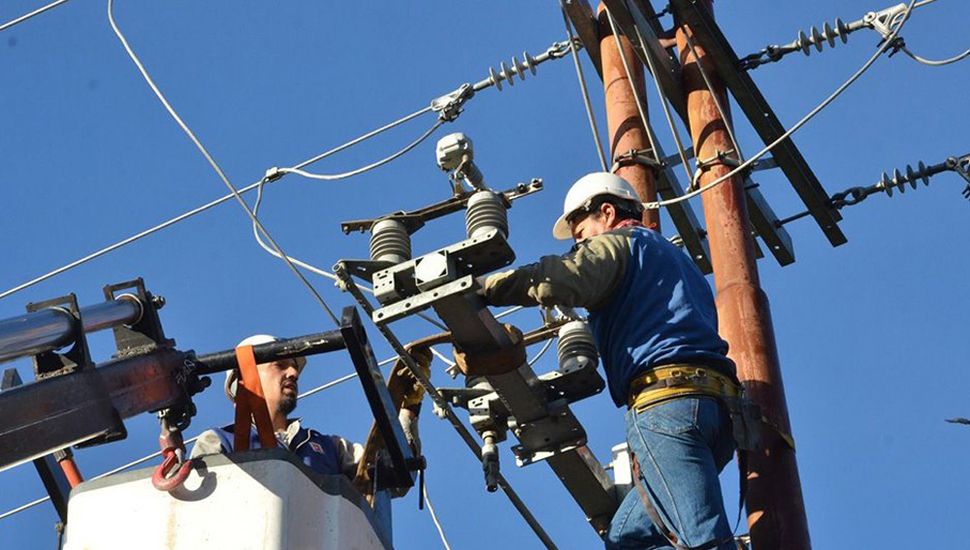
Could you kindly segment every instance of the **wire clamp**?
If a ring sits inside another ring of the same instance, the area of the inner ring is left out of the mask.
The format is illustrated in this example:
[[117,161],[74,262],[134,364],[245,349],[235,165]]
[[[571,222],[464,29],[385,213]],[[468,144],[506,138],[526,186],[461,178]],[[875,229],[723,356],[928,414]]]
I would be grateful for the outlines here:
[[621,154],[614,157],[613,162],[610,172],[614,173],[620,168],[633,165],[640,165],[645,166],[651,169],[655,175],[659,172],[667,167],[666,163],[662,160],[658,161],[653,155],[652,149],[631,149],[630,151]]
[[966,155],[962,157],[948,157],[945,162],[947,167],[962,177],[967,183],[966,187],[962,190],[962,194],[965,198],[970,199],[970,155]]
[[467,83],[461,85],[458,89],[448,94],[438,97],[431,102],[431,107],[433,111],[438,113],[439,120],[446,122],[450,122],[456,120],[463,110],[463,106],[466,101],[474,96],[474,90],[471,84]]
[[728,155],[736,155],[736,151],[733,148],[726,151],[716,150],[714,155],[705,159],[698,159],[696,162],[696,168],[691,183],[690,190],[695,190],[699,188],[700,184],[700,179],[704,172],[713,167],[718,165],[725,166],[731,169],[735,169],[741,166],[741,162],[738,158]]

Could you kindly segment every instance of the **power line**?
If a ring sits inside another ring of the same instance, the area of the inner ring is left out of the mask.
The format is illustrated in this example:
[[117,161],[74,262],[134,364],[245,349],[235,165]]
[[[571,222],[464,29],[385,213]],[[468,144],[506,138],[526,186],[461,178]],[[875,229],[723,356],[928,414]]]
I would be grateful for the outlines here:
[[938,60],[932,60],[921,57],[913,53],[909,48],[903,45],[898,48],[912,59],[922,64],[934,67],[938,67],[947,65],[958,62],[970,56],[970,49],[967,50],[960,54],[946,59]]
[[570,45],[570,51],[576,69],[577,77],[581,90],[585,108],[596,150],[603,172],[608,171],[608,168],[603,150],[595,117],[593,113],[585,78],[576,48],[576,43],[571,24],[565,10],[563,0],[560,0],[560,5],[568,40]]
[[288,258],[274,239],[260,222],[250,209],[236,188],[229,180],[221,168],[203,145],[166,99],[128,43],[113,17],[113,0],[107,0],[109,23],[127,53],[159,100],[180,127],[195,145],[243,209],[276,251],[284,262],[294,274],[304,285],[337,326],[341,323],[321,295]]
[[425,481],[424,492],[424,498],[431,516],[433,522],[437,530],[443,545],[446,550],[451,550],[451,547],[446,537],[429,495],[427,488],[427,481]]
[[663,160],[657,151],[656,140],[650,127],[645,111],[645,98],[641,98],[635,82],[633,78],[632,72],[619,37],[619,33],[611,14],[606,7],[607,17],[624,71],[626,76],[633,96],[636,103],[638,113],[649,141],[653,157],[658,166],[662,165]]
[[53,2],[1,25],[0,26],[0,32],[5,30],[18,24],[67,2],[69,0],[57,0]]

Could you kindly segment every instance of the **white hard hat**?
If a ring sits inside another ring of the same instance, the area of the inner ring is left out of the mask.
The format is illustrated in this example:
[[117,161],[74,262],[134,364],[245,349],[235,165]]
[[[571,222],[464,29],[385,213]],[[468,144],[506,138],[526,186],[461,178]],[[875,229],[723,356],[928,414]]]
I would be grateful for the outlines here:
[[[226,378],[224,388],[226,394],[230,401],[234,401],[239,373],[238,367],[225,372]],[[262,334],[258,334],[247,337],[236,345],[237,347],[244,346],[254,346],[278,341],[281,339],[272,335]],[[303,368],[305,367],[306,361],[305,357],[294,358],[298,372],[302,372]]]
[[566,194],[563,207],[563,213],[557,220],[553,228],[553,236],[558,239],[569,239],[572,235],[567,218],[578,210],[589,206],[590,200],[597,196],[604,195],[612,195],[622,199],[633,201],[639,204],[640,200],[632,186],[624,179],[614,174],[607,172],[596,172],[586,175],[575,182]]

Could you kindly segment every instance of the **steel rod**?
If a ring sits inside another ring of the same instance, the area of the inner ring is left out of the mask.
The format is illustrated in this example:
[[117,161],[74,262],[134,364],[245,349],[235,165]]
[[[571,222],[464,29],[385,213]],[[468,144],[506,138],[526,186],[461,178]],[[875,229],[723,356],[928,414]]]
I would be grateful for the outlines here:
[[[339,330],[335,330],[291,338],[253,346],[254,355],[257,363],[265,363],[323,353],[344,349],[345,345],[344,339]],[[200,375],[211,374],[232,369],[238,367],[234,349],[210,353],[195,358],[196,367],[195,372]]]
[[[65,346],[74,340],[74,318],[67,310],[59,308],[48,308],[39,311],[0,321],[0,362],[8,361],[16,358],[55,350]],[[137,299],[124,297],[118,299],[82,308],[80,314],[84,332],[88,333],[102,330],[123,324],[134,324],[140,319],[142,312],[142,305]]]

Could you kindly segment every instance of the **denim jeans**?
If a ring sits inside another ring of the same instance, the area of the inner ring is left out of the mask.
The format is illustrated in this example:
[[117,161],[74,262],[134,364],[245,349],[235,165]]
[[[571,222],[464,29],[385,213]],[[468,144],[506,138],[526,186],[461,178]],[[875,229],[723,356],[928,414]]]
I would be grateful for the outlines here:
[[[655,508],[665,524],[679,539],[680,544],[687,547],[695,547],[717,540],[728,540],[716,548],[720,550],[733,550],[737,547],[730,540],[732,533],[723,503],[718,474],[730,460],[735,449],[730,418],[723,406],[716,399],[708,397],[683,397],[660,403],[637,412],[632,408],[626,413],[627,437],[630,452],[636,455],[641,469],[641,478]],[[664,549],[673,548],[650,519],[635,487],[624,498],[613,519],[605,541],[607,549]]]

